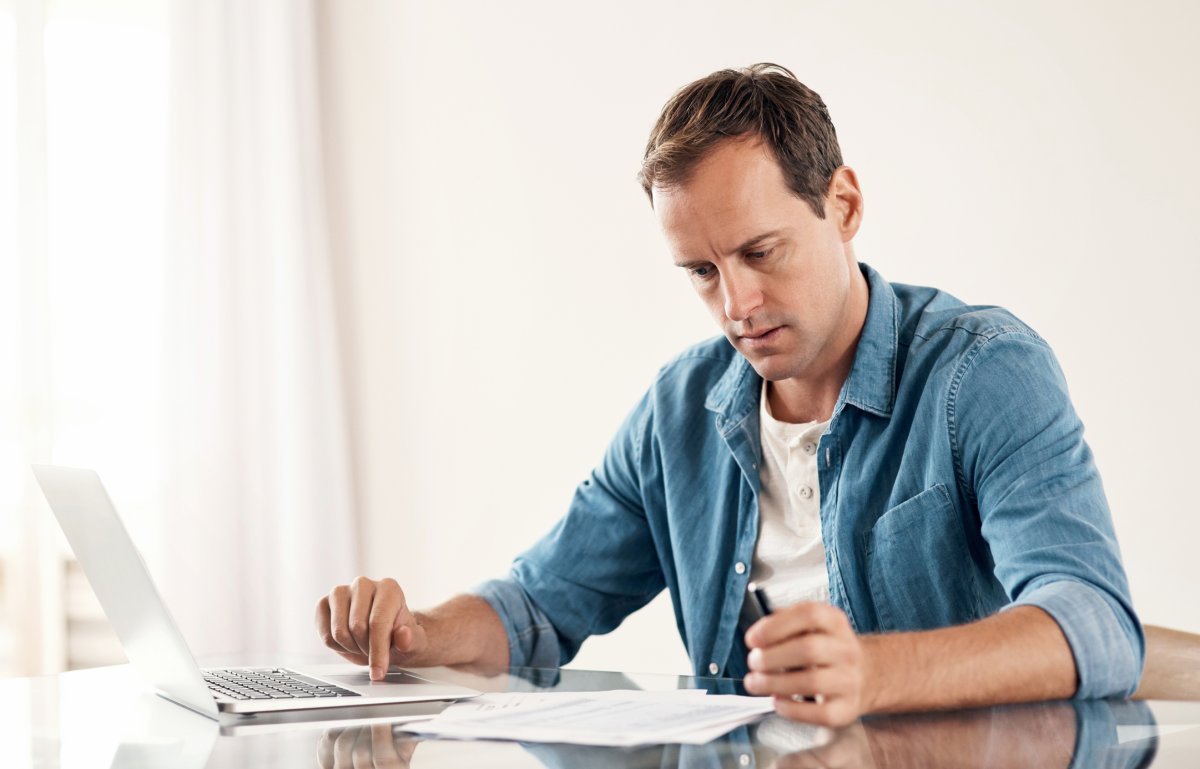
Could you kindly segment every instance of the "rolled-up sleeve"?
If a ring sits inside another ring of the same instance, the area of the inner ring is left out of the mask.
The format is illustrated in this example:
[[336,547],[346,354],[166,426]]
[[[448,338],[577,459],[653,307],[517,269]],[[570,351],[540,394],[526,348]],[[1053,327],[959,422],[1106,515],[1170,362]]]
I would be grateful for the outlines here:
[[514,577],[503,579],[493,579],[480,584],[470,591],[485,600],[499,616],[504,626],[508,637],[510,665],[514,667],[532,667],[551,668],[559,666],[560,646],[557,631],[547,617],[531,600],[528,594]]
[[1011,331],[978,341],[955,377],[949,401],[949,421],[962,489],[976,501],[983,534],[995,563],[994,572],[1013,605],[1033,605],[1043,609],[1058,623],[1072,650],[1078,678],[1077,698],[1128,696],[1137,688],[1144,660],[1144,640],[1141,625],[1133,609],[1107,502],[1090,449],[1083,438],[1083,426],[1071,403],[1064,378],[1048,344],[1028,331]]
[[1055,580],[1030,588],[1011,605],[1035,605],[1047,612],[1061,628],[1072,650],[1080,683],[1076,696],[1081,699],[1117,696],[1128,697],[1136,688],[1142,669],[1140,634],[1136,644],[1121,619],[1126,610],[1102,592],[1085,583],[1067,580]]

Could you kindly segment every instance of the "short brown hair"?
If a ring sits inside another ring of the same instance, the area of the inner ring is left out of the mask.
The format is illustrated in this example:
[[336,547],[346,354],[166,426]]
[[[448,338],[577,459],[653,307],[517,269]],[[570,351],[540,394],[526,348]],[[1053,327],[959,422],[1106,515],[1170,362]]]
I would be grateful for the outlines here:
[[767,143],[780,165],[789,188],[809,204],[819,218],[824,218],[824,198],[835,170],[842,165],[841,153],[828,109],[818,94],[801,83],[790,70],[776,64],[758,63],[747,68],[721,70],[685,86],[666,103],[650,135],[638,179],[649,197],[654,186],[668,187],[684,183],[707,152],[724,139],[756,134]]

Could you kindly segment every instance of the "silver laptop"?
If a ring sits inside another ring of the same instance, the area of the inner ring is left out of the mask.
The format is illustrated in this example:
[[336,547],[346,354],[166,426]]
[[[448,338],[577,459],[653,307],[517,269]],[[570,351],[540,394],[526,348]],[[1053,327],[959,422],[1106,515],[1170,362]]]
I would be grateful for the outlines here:
[[365,670],[346,664],[298,668],[268,667],[200,670],[157,590],[140,555],[127,532],[97,474],[91,470],[49,466],[32,467],[45,496],[134,668],[166,698],[204,715],[217,719],[219,713],[250,714],[374,704],[464,699],[480,694],[476,690],[421,678],[406,671],[390,671],[383,681],[372,682]]

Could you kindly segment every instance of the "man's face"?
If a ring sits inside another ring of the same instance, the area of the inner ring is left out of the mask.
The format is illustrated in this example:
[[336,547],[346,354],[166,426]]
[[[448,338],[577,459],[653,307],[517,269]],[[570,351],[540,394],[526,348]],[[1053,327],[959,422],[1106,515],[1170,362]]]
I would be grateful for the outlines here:
[[695,289],[732,345],[769,381],[821,377],[857,338],[858,328],[847,328],[853,322],[850,292],[857,268],[850,242],[858,225],[861,202],[852,171],[840,169],[826,198],[825,219],[818,218],[807,202],[792,194],[770,149],[757,138],[736,138],[721,143],[704,158],[684,185],[652,189],[655,210],[675,263],[687,271]]

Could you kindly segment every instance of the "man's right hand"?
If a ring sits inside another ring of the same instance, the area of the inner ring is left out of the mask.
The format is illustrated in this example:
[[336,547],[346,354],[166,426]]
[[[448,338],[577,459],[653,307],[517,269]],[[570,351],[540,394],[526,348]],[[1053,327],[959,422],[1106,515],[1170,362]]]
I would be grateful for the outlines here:
[[391,665],[402,660],[408,663],[425,651],[428,641],[425,630],[420,621],[407,606],[404,594],[397,582],[389,577],[378,581],[360,576],[349,585],[338,585],[319,601],[316,610],[316,622],[319,634],[327,646],[353,664],[369,665],[371,680],[381,680]]

